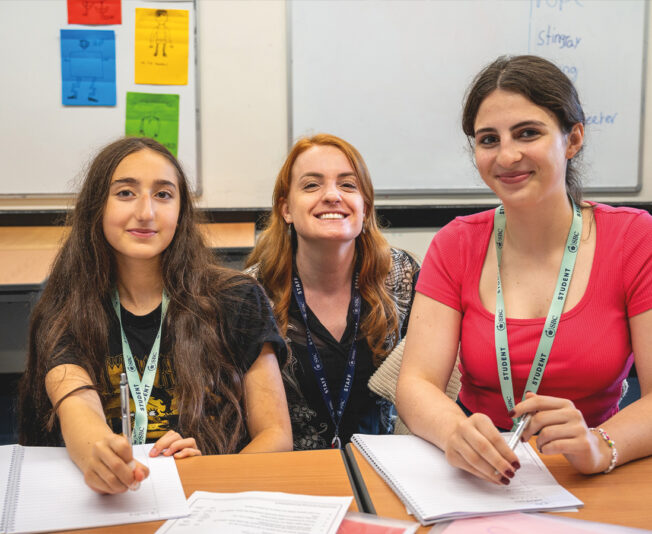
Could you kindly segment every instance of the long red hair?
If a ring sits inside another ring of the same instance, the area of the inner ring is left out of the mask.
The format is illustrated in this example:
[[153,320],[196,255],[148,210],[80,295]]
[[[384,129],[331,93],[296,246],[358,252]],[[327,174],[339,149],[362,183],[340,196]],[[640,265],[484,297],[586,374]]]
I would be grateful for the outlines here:
[[378,363],[387,353],[398,337],[398,318],[395,304],[385,285],[385,280],[391,268],[391,253],[389,245],[379,229],[374,206],[374,191],[366,164],[358,151],[348,142],[329,134],[318,134],[297,141],[290,151],[277,177],[273,193],[273,203],[271,213],[253,251],[247,261],[247,266],[258,265],[258,278],[274,303],[274,312],[281,332],[285,335],[288,327],[288,313],[292,296],[291,283],[293,256],[296,245],[294,230],[290,233],[282,214],[282,205],[290,190],[292,168],[299,155],[313,146],[332,146],[340,150],[348,159],[357,177],[359,189],[364,200],[365,212],[364,231],[357,236],[354,262],[360,267],[359,287],[361,295],[366,304],[367,311],[360,324],[360,332],[366,339]]

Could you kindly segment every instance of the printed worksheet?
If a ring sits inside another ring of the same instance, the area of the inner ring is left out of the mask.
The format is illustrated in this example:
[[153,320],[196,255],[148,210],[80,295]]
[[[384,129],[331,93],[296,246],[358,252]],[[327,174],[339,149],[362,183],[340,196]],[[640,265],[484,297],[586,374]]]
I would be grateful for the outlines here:
[[259,492],[219,493],[196,491],[189,497],[188,502],[191,512],[187,518],[167,521],[156,534],[192,534],[222,532],[233,534],[335,534],[351,503],[353,497],[329,497],[291,494],[278,492]]

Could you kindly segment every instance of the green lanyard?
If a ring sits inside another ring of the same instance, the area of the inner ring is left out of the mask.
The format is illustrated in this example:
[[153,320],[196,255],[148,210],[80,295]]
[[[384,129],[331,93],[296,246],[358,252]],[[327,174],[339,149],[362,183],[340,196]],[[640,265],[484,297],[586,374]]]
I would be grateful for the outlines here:
[[150,352],[141,381],[122,323],[118,290],[115,289],[112,299],[112,303],[120,324],[122,347],[125,368],[131,393],[135,406],[135,419],[132,437],[132,444],[145,444],[147,429],[147,404],[150,397],[156,374],[160,349],[162,326],[169,302],[167,294],[163,290],[161,317],[159,329]]
[[[582,227],[582,214],[580,209],[571,198],[573,213],[573,220],[569,231],[557,281],[553,300],[550,306],[536,353],[523,394],[523,400],[527,391],[537,392],[548,360],[570,284],[579,246]],[[500,275],[500,269],[505,231],[505,214],[503,205],[495,209],[494,220],[495,238],[497,261],[497,283],[495,325],[495,343],[497,363],[502,395],[508,410],[511,411],[515,405],[506,326],[506,315]]]

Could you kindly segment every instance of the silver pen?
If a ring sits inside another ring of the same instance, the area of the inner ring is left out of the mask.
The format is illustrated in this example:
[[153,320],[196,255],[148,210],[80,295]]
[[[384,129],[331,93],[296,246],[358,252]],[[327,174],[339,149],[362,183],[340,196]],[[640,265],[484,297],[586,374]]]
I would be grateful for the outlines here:
[[531,420],[532,414],[528,413],[520,419],[514,432],[508,443],[509,449],[514,450],[516,446],[519,442],[524,431]]
[[130,411],[129,400],[129,389],[126,374],[121,372],[120,379],[120,393],[121,413],[122,431],[131,446],[131,442],[132,444]]
[[[133,449],[132,440],[131,423],[129,399],[129,390],[127,378],[125,373],[121,373],[120,378],[120,393],[121,413],[122,433],[127,438],[129,445]],[[140,482],[134,481],[129,489],[133,491],[137,490],[140,486]],[[128,464],[130,468],[135,469],[136,463],[133,458]]]

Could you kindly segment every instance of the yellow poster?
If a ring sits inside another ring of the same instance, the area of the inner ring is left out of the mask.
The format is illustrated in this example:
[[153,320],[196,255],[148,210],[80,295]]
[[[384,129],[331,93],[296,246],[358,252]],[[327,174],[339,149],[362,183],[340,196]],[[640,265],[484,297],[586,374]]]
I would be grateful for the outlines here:
[[135,84],[187,85],[188,77],[189,24],[189,12],[185,10],[173,10],[136,8],[135,41]]

